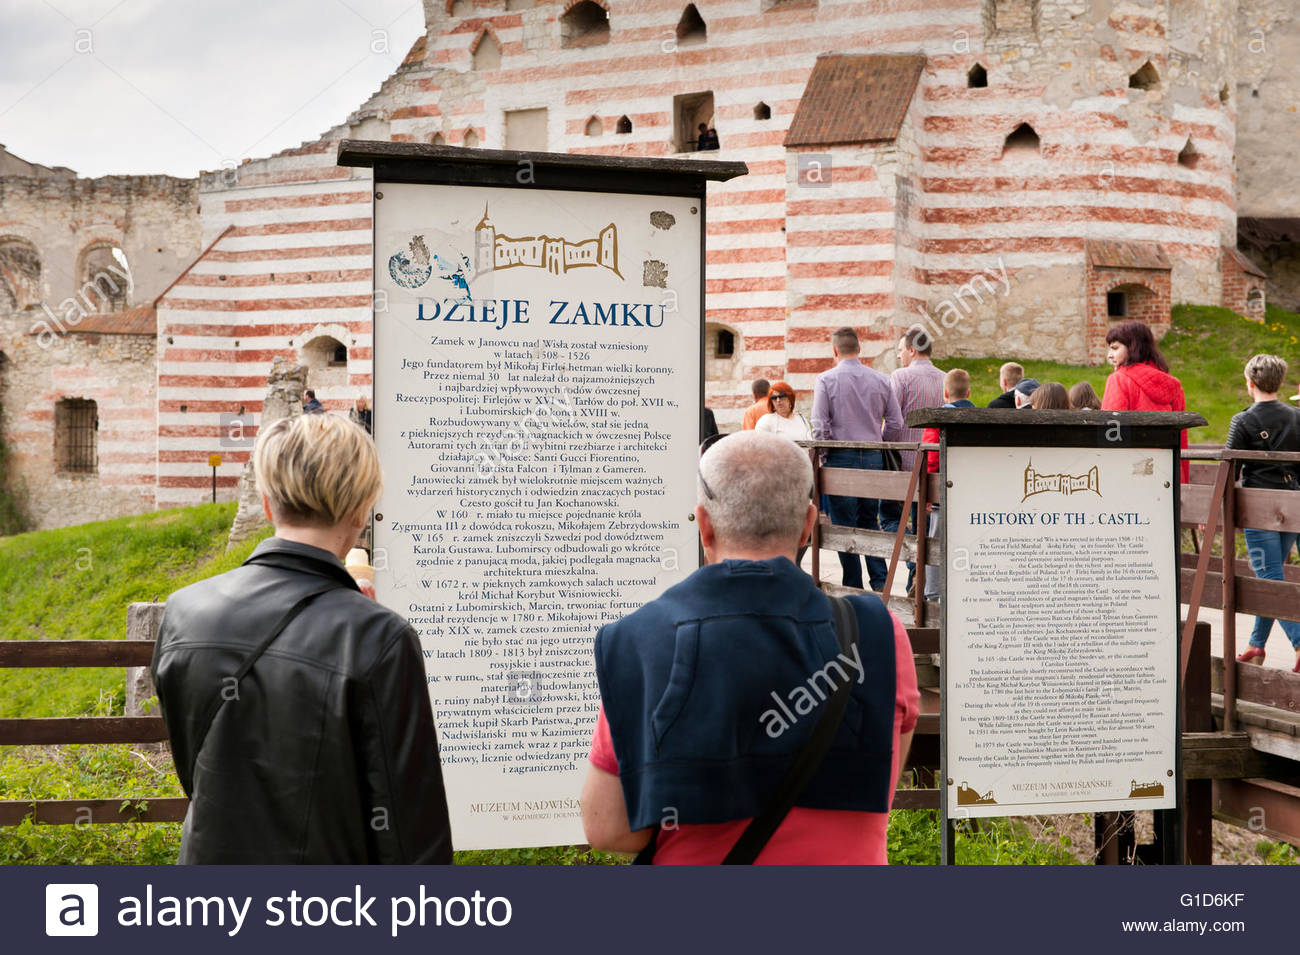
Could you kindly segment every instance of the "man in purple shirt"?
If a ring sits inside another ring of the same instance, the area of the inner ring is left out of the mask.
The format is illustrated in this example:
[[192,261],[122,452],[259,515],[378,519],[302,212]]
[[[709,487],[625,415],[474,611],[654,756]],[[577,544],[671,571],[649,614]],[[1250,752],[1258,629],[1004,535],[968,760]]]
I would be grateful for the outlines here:
[[[907,330],[899,341],[897,353],[900,365],[890,376],[890,386],[904,420],[911,411],[924,408],[938,408],[944,404],[944,372],[933,365],[930,358],[932,343],[930,336],[921,326],[913,326]],[[879,514],[881,530],[897,531],[902,515],[901,501],[882,501]],[[897,441],[919,442],[923,439],[924,429],[905,428]],[[899,451],[903,472],[911,472],[917,452]],[[915,565],[909,561],[907,589],[910,594],[913,585]],[[917,526],[917,515],[913,503],[910,524]]]
[[[814,440],[877,442],[883,440],[898,440],[904,430],[903,419],[887,376],[861,363],[859,337],[853,328],[843,327],[834,332],[831,341],[837,365],[816,377],[812,410],[812,427]],[[871,530],[879,529],[877,499],[830,495],[828,499],[828,514],[833,524]],[[883,456],[880,450],[836,449],[826,452],[824,464],[828,467],[883,469]],[[862,588],[862,566],[857,554],[839,553],[844,586]],[[871,589],[882,591],[887,574],[887,565],[881,557],[867,557],[866,562]]]

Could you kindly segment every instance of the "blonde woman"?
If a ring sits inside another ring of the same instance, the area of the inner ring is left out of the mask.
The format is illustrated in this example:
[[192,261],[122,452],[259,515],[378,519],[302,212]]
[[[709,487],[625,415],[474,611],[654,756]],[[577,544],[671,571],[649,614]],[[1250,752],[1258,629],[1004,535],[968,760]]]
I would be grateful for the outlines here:
[[289,864],[450,863],[451,840],[435,730],[421,649],[411,625],[361,592],[341,561],[355,543],[381,490],[381,471],[373,440],[359,427],[338,415],[307,414],[274,422],[258,435],[253,464],[264,510],[275,529],[241,567],[182,589],[168,598],[151,667],[179,778],[190,803],[184,822],[179,862],[195,864]]

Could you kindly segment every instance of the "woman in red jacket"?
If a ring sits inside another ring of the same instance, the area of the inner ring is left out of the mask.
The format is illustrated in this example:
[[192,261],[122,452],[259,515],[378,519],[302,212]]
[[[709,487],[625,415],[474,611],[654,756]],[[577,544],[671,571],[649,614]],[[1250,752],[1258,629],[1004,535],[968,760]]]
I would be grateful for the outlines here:
[[[1101,404],[1101,410],[1128,411],[1140,410],[1159,411],[1185,411],[1185,398],[1181,383],[1169,373],[1169,366],[1159,351],[1149,326],[1140,320],[1128,320],[1116,324],[1107,333],[1108,360],[1116,370],[1107,379]],[[1181,481],[1187,483],[1189,475],[1189,462],[1183,461],[1181,465]],[[1181,433],[1181,447],[1186,450],[1188,444],[1186,430]]]

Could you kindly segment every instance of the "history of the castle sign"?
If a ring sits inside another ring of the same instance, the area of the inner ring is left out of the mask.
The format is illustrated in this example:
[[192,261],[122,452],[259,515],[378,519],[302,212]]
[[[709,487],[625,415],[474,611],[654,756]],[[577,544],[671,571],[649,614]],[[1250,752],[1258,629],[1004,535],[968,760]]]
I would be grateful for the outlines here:
[[948,812],[958,817],[1172,808],[1175,804],[1177,631],[1176,564],[1173,506],[1174,460],[1169,450],[1121,448],[1108,449],[949,447],[947,460],[946,631],[945,669]]
[[442,185],[382,184],[376,186],[375,435],[386,473],[375,525],[376,588],[380,599],[413,622],[423,645],[457,849],[581,843],[578,794],[599,704],[591,647],[597,627],[631,611],[695,569],[699,556],[692,513],[699,425],[700,215],[699,199]]

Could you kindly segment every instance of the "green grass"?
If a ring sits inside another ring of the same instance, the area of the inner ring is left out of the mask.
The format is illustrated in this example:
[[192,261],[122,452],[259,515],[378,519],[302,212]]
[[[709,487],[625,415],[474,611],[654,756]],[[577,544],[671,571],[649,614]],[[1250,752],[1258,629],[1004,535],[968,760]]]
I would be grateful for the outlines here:
[[[956,824],[955,854],[958,865],[1077,865],[1079,859],[1070,851],[1070,839],[1062,834],[1054,843],[1035,839],[1026,825],[1016,818],[990,818],[977,821],[961,821]],[[890,864],[939,865],[940,826],[937,810],[896,810],[891,812],[887,848]]]
[[[0,750],[0,799],[15,800],[130,797],[135,805],[146,805],[149,798],[182,795],[168,752],[156,747],[133,749],[122,744],[49,748],[16,748]],[[179,846],[181,825],[145,823],[37,825],[28,820],[16,827],[0,828],[0,864],[174,864]]]
[[[1244,387],[1243,371],[1246,360],[1258,352],[1278,354],[1292,363],[1285,395],[1295,394],[1300,366],[1300,314],[1269,305],[1264,323],[1253,322],[1229,310],[1219,307],[1180,305],[1173,309],[1173,326],[1159,345],[1174,374],[1182,382],[1188,410],[1204,414],[1209,425],[1189,431],[1190,443],[1223,443],[1231,416],[1251,404]],[[1017,359],[1025,367],[1026,375],[1042,382],[1055,381],[1069,387],[1080,381],[1088,381],[1101,396],[1110,366],[1089,367],[1045,361]],[[940,358],[937,363],[946,370],[961,367],[971,374],[973,403],[983,407],[1001,392],[997,388],[998,367],[1008,359],[1001,357],[978,358]]]
[[[124,639],[127,607],[130,602],[163,600],[176,589],[239,565],[269,529],[227,554],[225,544],[236,505],[232,502],[202,505],[0,538],[0,593],[4,594],[5,611],[0,621],[0,639]],[[77,716],[99,709],[112,714],[121,712],[123,689],[122,669],[76,669],[54,670],[0,670],[0,717]]]

